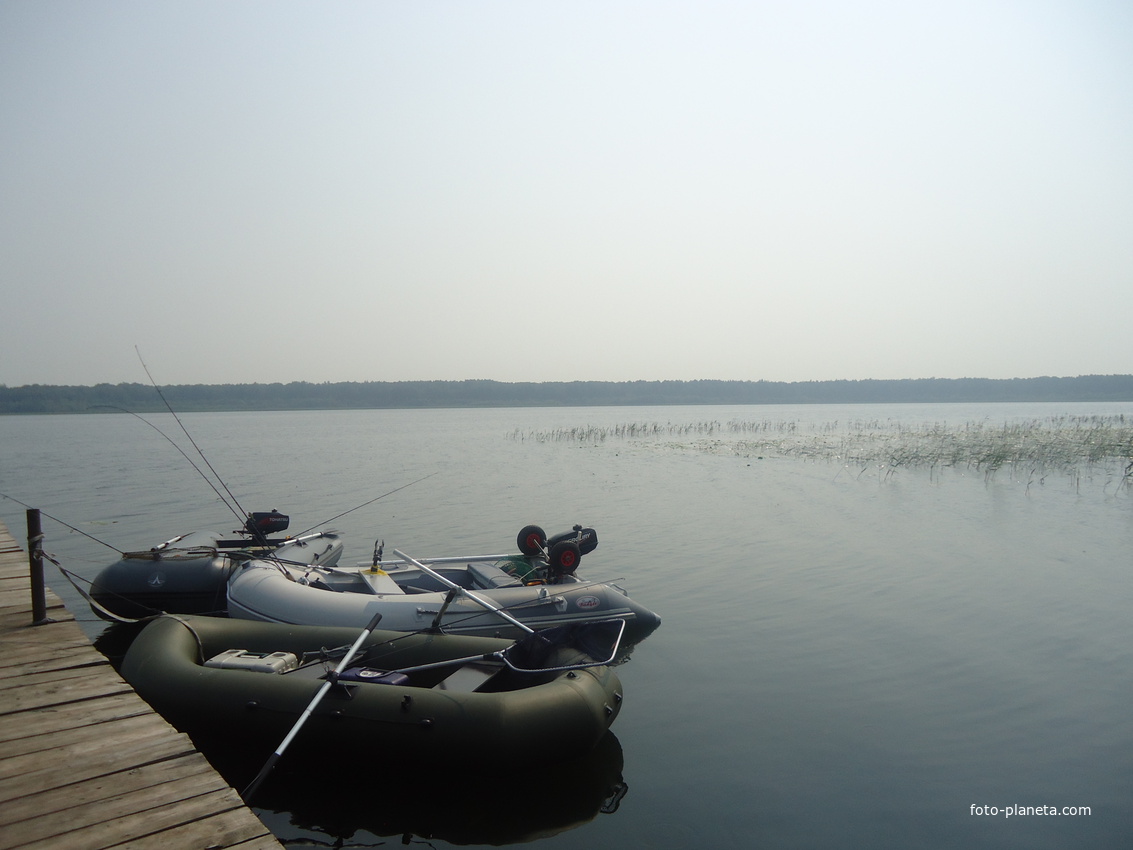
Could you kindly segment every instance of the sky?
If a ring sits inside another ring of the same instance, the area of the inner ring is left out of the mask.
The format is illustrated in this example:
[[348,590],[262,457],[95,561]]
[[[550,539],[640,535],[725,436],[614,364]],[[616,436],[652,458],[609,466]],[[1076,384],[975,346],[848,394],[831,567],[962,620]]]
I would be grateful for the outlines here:
[[4,0],[0,13],[0,385],[148,382],[142,360],[159,384],[449,380],[545,381],[726,380],[796,381],[1133,373],[1133,4],[1120,0],[626,2],[617,0],[443,2]]

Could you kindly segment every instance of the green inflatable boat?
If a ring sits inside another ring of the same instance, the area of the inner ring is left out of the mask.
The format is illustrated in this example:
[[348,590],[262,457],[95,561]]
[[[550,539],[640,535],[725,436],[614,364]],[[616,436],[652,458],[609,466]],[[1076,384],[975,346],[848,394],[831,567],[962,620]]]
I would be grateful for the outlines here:
[[247,751],[268,751],[286,736],[328,681],[332,681],[290,748],[326,757],[331,770],[336,761],[382,757],[383,770],[396,768],[395,757],[417,766],[429,759],[546,762],[575,757],[597,745],[620,712],[622,685],[611,667],[626,623],[620,620],[557,627],[530,634],[516,642],[491,638],[373,630],[355,651],[358,628],[301,626],[186,615],[166,615],[149,623],[133,641],[119,669],[124,679],[165,718],[185,733],[224,737]]

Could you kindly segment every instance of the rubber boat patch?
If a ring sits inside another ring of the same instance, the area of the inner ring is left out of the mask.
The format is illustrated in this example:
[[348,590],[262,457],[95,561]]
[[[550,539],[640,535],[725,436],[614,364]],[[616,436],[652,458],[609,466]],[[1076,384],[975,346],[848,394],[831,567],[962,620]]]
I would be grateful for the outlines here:
[[601,603],[598,597],[592,596],[585,596],[578,599],[576,603],[577,607],[582,610],[590,610],[599,607]]

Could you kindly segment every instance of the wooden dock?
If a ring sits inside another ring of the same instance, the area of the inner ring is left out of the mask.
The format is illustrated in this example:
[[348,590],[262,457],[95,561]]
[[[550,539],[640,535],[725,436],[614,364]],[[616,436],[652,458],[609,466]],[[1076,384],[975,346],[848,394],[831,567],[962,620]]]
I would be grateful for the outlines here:
[[102,850],[109,847],[118,850],[283,850],[279,842],[194,747],[190,739],[165,722],[120,677],[87,638],[59,598],[47,590],[47,617],[54,621],[33,627],[28,556],[0,521],[0,850]]

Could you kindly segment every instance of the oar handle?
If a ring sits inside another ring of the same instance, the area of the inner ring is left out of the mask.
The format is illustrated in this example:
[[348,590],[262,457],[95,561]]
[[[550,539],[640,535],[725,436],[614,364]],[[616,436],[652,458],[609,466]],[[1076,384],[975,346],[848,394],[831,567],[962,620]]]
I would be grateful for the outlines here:
[[367,632],[371,632],[376,628],[383,616],[382,612],[377,611],[366,628]]

